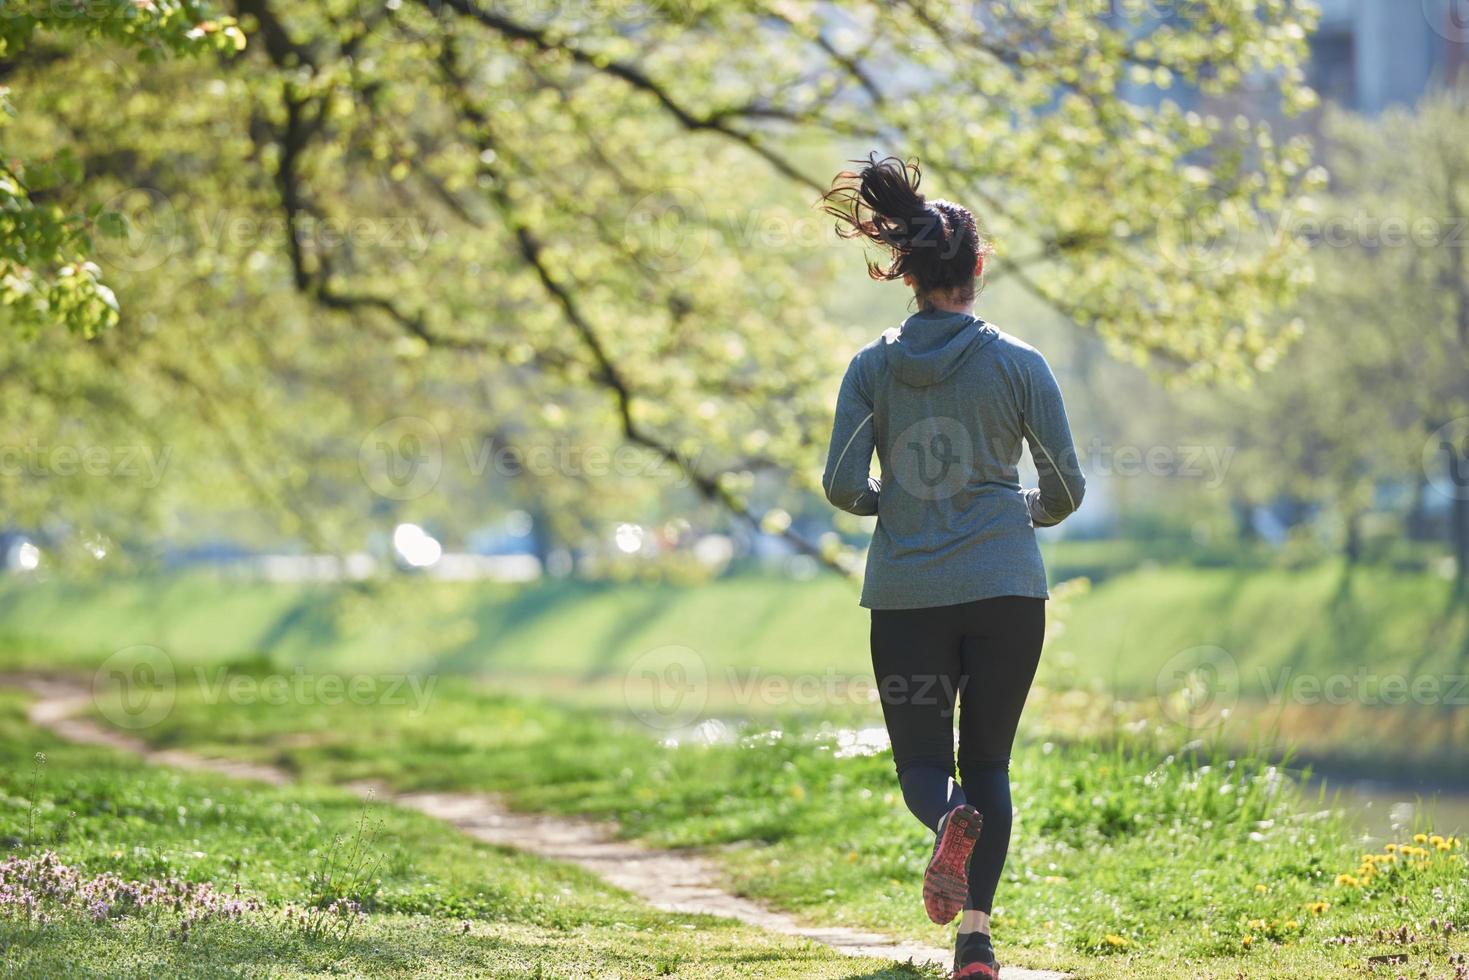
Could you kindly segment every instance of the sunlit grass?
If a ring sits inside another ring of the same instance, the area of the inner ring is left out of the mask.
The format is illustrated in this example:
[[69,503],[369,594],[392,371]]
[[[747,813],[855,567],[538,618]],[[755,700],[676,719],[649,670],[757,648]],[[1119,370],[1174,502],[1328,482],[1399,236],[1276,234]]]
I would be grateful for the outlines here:
[[[525,808],[616,818],[630,835],[664,846],[720,848],[731,887],[819,921],[861,925],[945,943],[949,935],[927,923],[916,895],[930,840],[902,804],[886,755],[842,757],[831,729],[796,721],[782,729],[736,727],[729,742],[666,747],[625,714],[520,700],[446,680],[425,717],[383,707],[314,707],[289,713],[256,704],[222,712],[185,699],[155,733],[159,740],[277,762],[319,781],[379,776],[400,787],[500,791]],[[1376,932],[1407,927],[1423,938],[1430,922],[1469,924],[1461,851],[1429,870],[1343,891],[1339,875],[1359,869],[1362,848],[1343,816],[1266,760],[1116,741],[1106,744],[1027,743],[1019,747],[1012,770],[1017,810],[1014,845],[999,892],[995,934],[1004,949],[1027,964],[1086,968],[1105,977],[1147,964],[1148,976],[1233,976],[1234,964],[1296,963],[1284,976],[1334,976],[1345,965],[1394,946]],[[1419,943],[1430,956],[1466,948],[1452,933]]]
[[580,975],[675,976],[697,980],[851,978],[855,973],[878,980],[914,980],[935,975],[842,956],[813,944],[785,939],[710,918],[662,914],[576,869],[481,844],[426,816],[389,806],[370,806],[369,819],[380,828],[367,844],[376,853],[372,876],[354,890],[366,915],[349,933],[305,928],[301,922],[324,897],[319,872],[334,847],[354,844],[364,809],[355,795],[325,787],[268,787],[148,766],[113,751],[63,744],[23,722],[23,697],[0,690],[0,839],[6,856],[51,853],[84,876],[113,875],[124,881],[210,883],[228,896],[260,904],[238,917],[210,916],[181,931],[182,914],[165,905],[146,911],[113,911],[103,917],[49,903],[44,921],[0,902],[0,976],[175,977],[269,975],[500,977],[509,980]]

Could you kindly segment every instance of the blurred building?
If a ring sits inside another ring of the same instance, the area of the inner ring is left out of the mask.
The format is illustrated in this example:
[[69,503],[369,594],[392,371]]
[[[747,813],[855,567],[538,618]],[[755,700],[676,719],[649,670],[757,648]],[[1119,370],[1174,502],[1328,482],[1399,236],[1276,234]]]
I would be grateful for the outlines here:
[[1454,84],[1464,77],[1464,64],[1469,58],[1469,4],[1461,0],[1318,0],[1322,13],[1320,27],[1311,40],[1310,84],[1329,102],[1371,115],[1395,105],[1410,105],[1432,88]]
[[[1410,105],[1434,89],[1469,83],[1469,0],[1317,0],[1322,12],[1318,29],[1309,39],[1308,83],[1322,96],[1323,102],[1372,116],[1395,105]],[[1215,112],[1273,116],[1276,109],[1274,88],[1263,77],[1227,96],[1205,100],[1188,86],[1176,85],[1164,91],[1144,83],[1128,82],[1121,88],[1126,98],[1141,105],[1156,105],[1165,99],[1193,108],[1207,108]],[[1129,21],[1140,35],[1149,33],[1163,23],[1183,24],[1176,11],[1167,5],[1158,5],[1156,19]],[[1127,15],[1120,12],[1112,16],[1121,23]],[[1303,124],[1310,129],[1314,120],[1306,119]]]

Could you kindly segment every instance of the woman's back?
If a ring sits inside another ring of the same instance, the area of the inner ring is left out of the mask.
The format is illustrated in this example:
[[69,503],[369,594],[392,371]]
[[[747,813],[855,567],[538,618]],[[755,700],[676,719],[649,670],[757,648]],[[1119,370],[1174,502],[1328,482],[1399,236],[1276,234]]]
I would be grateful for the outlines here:
[[[931,311],[916,314],[857,353],[844,378],[823,485],[832,504],[855,513],[877,515],[861,603],[871,608],[910,608],[961,603],[1001,595],[1047,597],[1045,575],[1032,526],[1056,523],[1077,508],[1084,490],[1059,390],[1040,352],[966,313]],[[1040,491],[1023,492],[1017,478],[1022,441],[1029,441],[1040,478]],[[873,451],[880,461],[880,479],[868,478]]]
[[[904,281],[921,311],[858,352],[843,378],[823,480],[829,501],[854,515],[877,515],[861,602],[871,609],[871,656],[894,762],[907,806],[936,836],[922,885],[925,910],[940,925],[960,916],[952,977],[995,980],[1000,971],[989,936],[989,917],[1009,843],[1012,816],[1008,764],[1019,717],[1038,665],[1045,634],[1046,578],[1032,527],[1058,523],[1079,505],[1084,487],[1056,380],[1038,351],[975,317],[972,310],[988,247],[971,212],[949,201],[928,201],[919,191],[919,166],[873,153],[859,171],[843,171],[824,200],[843,235],[873,242],[888,251],[889,264],[867,263],[873,279]],[[1023,443],[1028,443],[1039,475],[1039,489],[1021,489],[1017,474]],[[869,474],[874,453],[880,462],[880,477]],[[954,739],[954,708],[960,721],[957,754]]]

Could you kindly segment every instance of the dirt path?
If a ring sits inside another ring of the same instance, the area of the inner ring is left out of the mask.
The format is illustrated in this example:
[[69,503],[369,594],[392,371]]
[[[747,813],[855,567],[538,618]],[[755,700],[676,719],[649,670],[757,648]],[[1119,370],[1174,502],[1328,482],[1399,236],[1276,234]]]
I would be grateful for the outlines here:
[[[713,863],[690,852],[650,848],[616,839],[614,824],[509,811],[490,795],[465,793],[396,793],[377,783],[353,783],[349,788],[361,795],[414,809],[444,821],[479,839],[585,868],[664,911],[722,916],[777,933],[815,940],[847,955],[949,965],[949,951],[841,926],[823,927],[803,925],[790,916],[721,890]],[[282,785],[293,779],[285,770],[272,766],[204,757],[179,749],[156,749],[137,737],[99,723],[86,715],[92,701],[90,688],[74,678],[40,674],[0,675],[0,685],[23,688],[35,696],[29,711],[29,720],[68,741],[115,748],[138,754],[151,763]],[[1064,974],[1008,967],[1002,972],[1005,980],[1067,980]]]

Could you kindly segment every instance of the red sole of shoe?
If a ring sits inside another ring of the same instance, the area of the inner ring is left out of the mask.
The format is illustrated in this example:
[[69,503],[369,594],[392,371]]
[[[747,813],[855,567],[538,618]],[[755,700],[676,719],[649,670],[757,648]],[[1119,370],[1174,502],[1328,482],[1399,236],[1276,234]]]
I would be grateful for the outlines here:
[[951,974],[951,980],[998,980],[998,966],[992,967],[982,964],[971,964]]
[[932,921],[938,924],[946,924],[954,919],[962,908],[968,892],[967,869],[970,856],[981,831],[982,817],[975,809],[964,805],[951,812],[938,845],[925,873],[923,885],[923,896],[926,911]]

